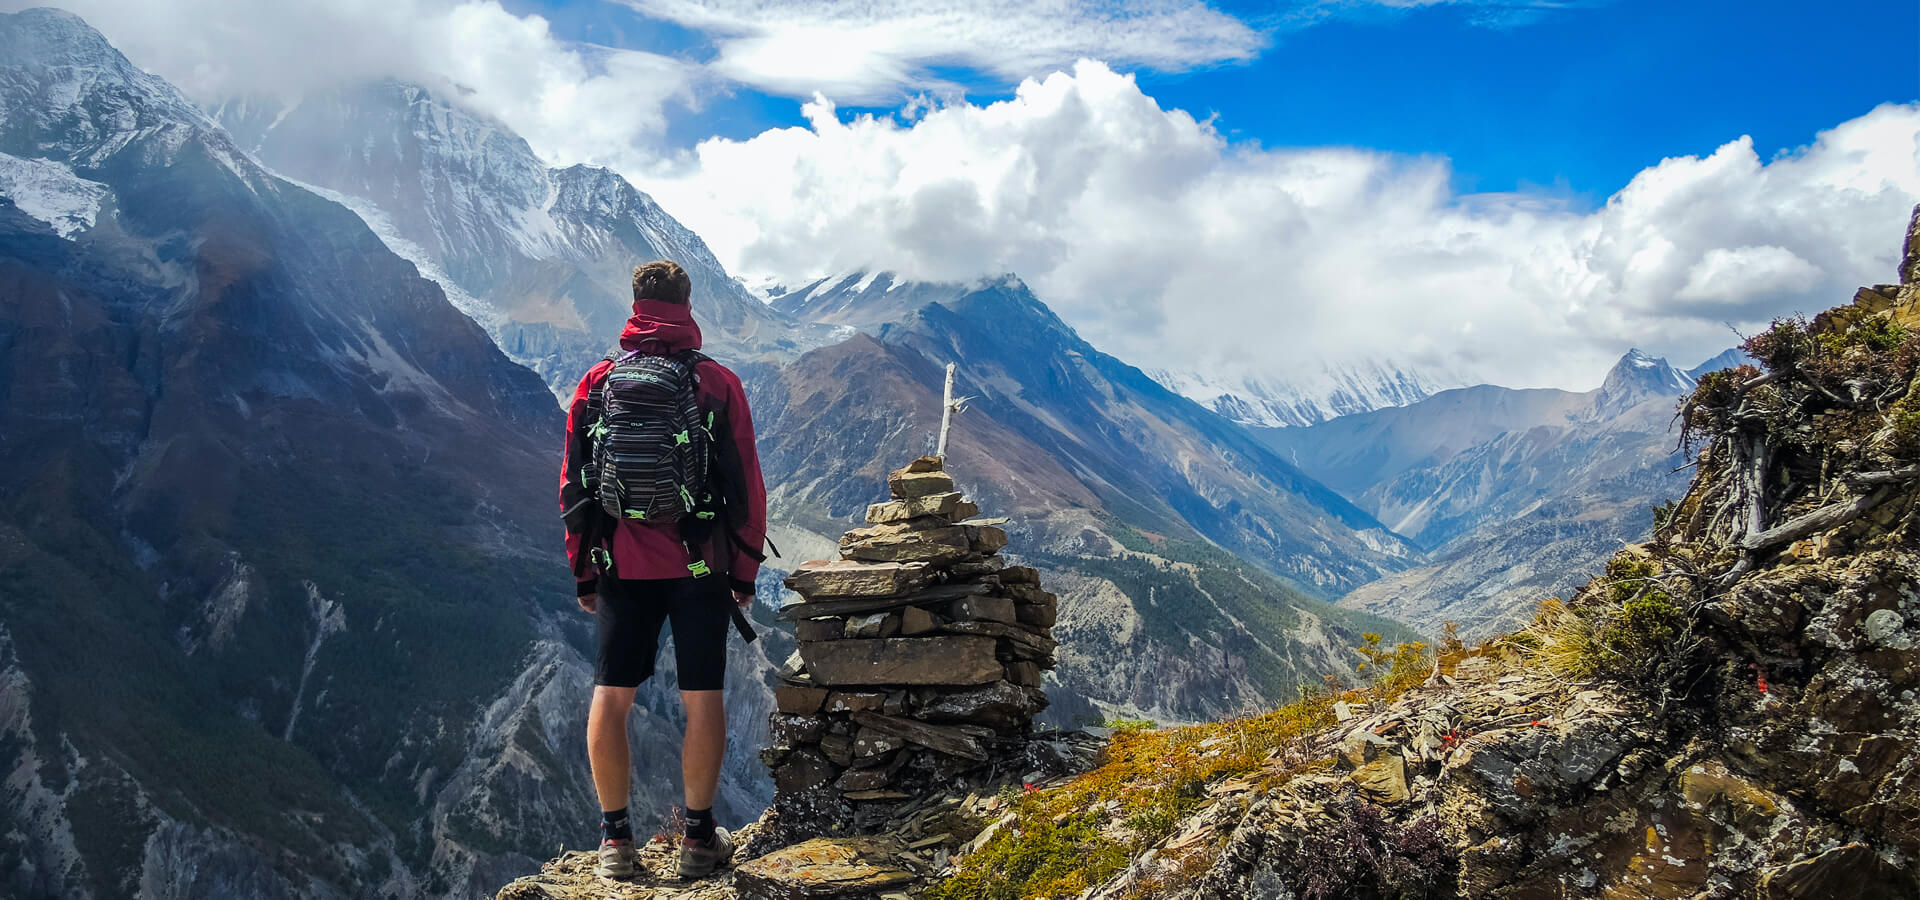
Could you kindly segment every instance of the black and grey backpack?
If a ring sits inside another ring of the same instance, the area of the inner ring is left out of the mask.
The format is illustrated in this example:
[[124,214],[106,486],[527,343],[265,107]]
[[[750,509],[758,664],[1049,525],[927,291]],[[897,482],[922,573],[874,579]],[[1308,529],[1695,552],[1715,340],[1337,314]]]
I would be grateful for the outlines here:
[[717,511],[711,482],[714,414],[698,407],[696,366],[707,357],[694,350],[661,356],[636,350],[609,354],[612,365],[600,390],[590,395],[587,418],[594,451],[582,474],[585,487],[597,496],[605,513],[616,518],[662,524],[680,524],[682,536],[697,536],[710,528]]

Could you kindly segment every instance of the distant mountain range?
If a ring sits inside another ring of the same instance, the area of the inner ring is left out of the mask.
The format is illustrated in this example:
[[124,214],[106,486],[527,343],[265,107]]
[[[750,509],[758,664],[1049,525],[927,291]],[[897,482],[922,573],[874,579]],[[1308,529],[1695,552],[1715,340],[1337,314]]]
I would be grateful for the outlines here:
[[1540,600],[1569,591],[1624,541],[1641,539],[1651,528],[1650,506],[1676,496],[1687,484],[1672,425],[1678,403],[1702,373],[1746,361],[1738,351],[1729,351],[1686,373],[1634,349],[1617,363],[1598,390],[1582,393],[1545,389],[1516,390],[1485,385],[1445,391],[1411,405],[1352,415],[1311,427],[1268,430],[1263,439],[1304,469],[1430,552],[1430,561],[1352,590],[1340,604],[1389,616],[1432,632],[1451,619],[1468,634],[1483,634],[1508,626]]
[[1240,424],[1257,427],[1309,426],[1347,415],[1414,403],[1442,390],[1466,383],[1461,377],[1404,367],[1380,360],[1353,364],[1325,364],[1311,377],[1284,379],[1256,376],[1220,377],[1167,367],[1148,371],[1161,384]]

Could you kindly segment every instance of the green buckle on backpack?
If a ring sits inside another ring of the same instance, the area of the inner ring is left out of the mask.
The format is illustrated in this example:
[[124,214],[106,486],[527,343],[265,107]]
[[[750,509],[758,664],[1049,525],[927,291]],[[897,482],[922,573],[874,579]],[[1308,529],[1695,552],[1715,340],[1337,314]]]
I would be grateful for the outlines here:
[[690,435],[689,431],[684,430],[681,432],[673,435],[676,445],[687,445],[691,443]]
[[707,563],[703,560],[699,560],[694,562],[687,567],[692,574],[696,577],[701,577],[710,574],[710,569]]
[[611,554],[603,548],[596,547],[591,549],[590,554],[590,559],[594,565],[604,570],[611,570],[613,566],[613,562]]
[[696,512],[695,517],[702,520],[710,520],[716,517],[715,513],[711,511]]
[[679,486],[679,492],[685,506],[688,511],[692,511],[695,507],[695,501],[689,490],[684,486]]
[[630,519],[641,520],[645,519],[645,511],[637,509],[630,509],[625,511],[626,517]]

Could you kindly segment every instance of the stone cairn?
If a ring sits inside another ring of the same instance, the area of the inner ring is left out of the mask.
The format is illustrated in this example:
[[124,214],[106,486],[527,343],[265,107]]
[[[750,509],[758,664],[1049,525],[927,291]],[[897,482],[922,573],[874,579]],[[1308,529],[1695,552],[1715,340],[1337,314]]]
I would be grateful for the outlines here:
[[1054,665],[1056,597],[1041,588],[1036,569],[1007,565],[996,554],[1008,541],[1000,520],[977,520],[978,507],[958,493],[938,457],[924,457],[889,475],[892,500],[868,507],[866,527],[847,532],[840,541],[841,560],[805,562],[784,583],[802,598],[781,608],[780,617],[793,622],[799,649],[780,675],[769,748],[761,754],[776,782],[773,818],[787,836],[868,832],[882,825],[903,803],[930,790],[989,780],[1022,765],[1033,716],[1046,706],[1041,673]]

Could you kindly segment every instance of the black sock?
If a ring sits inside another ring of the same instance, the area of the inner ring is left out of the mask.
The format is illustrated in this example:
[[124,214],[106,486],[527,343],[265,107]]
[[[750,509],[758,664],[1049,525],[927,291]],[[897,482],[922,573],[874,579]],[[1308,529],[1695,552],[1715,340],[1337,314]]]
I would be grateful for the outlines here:
[[627,808],[623,808],[617,811],[603,812],[601,828],[603,842],[608,840],[633,841],[633,836]]
[[689,809],[686,813],[685,837],[708,842],[715,837],[715,821],[711,807],[704,809],[695,810]]

